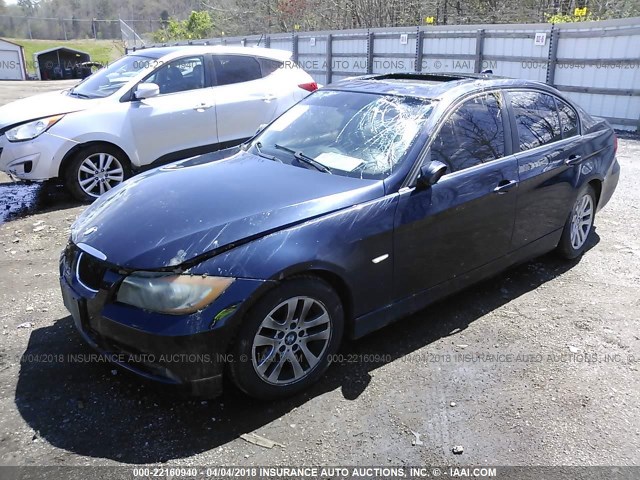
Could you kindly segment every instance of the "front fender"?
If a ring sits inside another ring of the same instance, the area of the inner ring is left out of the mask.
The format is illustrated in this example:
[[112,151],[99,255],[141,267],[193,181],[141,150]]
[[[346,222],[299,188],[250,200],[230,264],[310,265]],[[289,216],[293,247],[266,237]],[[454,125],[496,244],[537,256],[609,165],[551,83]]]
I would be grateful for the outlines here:
[[326,271],[339,278],[349,290],[349,295],[352,300],[352,314],[356,317],[390,303],[393,290],[393,222],[399,196],[395,194],[361,204],[275,232],[220,254],[192,268],[192,273],[269,280],[281,280],[290,276],[315,270]]
[[137,149],[133,140],[133,136],[125,121],[125,114],[119,104],[104,103],[100,107],[99,115],[94,109],[86,110],[69,114],[50,130],[50,132],[73,141],[76,145],[94,142],[104,142],[112,144],[122,149],[134,166],[140,165]]

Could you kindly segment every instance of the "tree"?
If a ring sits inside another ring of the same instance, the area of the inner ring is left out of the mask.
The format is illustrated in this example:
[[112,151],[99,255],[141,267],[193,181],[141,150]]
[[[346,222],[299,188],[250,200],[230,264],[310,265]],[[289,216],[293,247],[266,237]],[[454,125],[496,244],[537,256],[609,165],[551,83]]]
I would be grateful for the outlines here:
[[80,24],[74,13],[74,15],[72,15],[72,26],[73,38],[77,38],[76,39],[80,38],[81,27]]
[[166,30],[167,40],[172,40],[183,39],[187,38],[187,35],[184,24],[184,21],[178,21],[170,18],[168,26]]
[[[434,17],[436,24],[465,24],[553,22],[633,17],[640,15],[640,0],[532,0],[386,0],[0,0],[0,13],[8,17],[2,20],[2,33],[6,36],[28,36],[26,20],[9,18],[24,16],[46,20],[30,21],[34,38],[63,38],[59,19],[66,19],[66,33],[78,38],[91,36],[92,18],[96,19],[97,34],[106,38],[119,36],[119,18],[136,21],[131,24],[141,36],[158,28],[152,37],[158,42],[181,39],[194,39],[225,35],[229,36],[285,32],[303,31],[379,27],[413,27],[426,24],[425,18]],[[575,8],[588,7],[588,15],[575,17]]]
[[162,11],[160,15],[161,21],[161,27],[166,30],[168,26],[170,16],[167,10],[166,9]]
[[40,0],[18,0],[17,4],[22,10],[26,16],[34,16],[39,7]]
[[199,39],[209,37],[213,31],[214,25],[211,17],[208,11],[192,11],[185,24],[185,30],[189,38]]
[[561,23],[579,22],[584,21],[594,21],[599,19],[594,17],[593,17],[590,12],[588,14],[583,16],[579,16],[568,14],[564,14],[546,15],[546,22],[556,24]]
[[214,23],[208,11],[192,11],[188,18],[182,21],[171,19],[167,19],[167,27],[156,31],[153,35],[154,41],[161,42],[172,40],[197,39],[207,38],[212,35],[214,28]]

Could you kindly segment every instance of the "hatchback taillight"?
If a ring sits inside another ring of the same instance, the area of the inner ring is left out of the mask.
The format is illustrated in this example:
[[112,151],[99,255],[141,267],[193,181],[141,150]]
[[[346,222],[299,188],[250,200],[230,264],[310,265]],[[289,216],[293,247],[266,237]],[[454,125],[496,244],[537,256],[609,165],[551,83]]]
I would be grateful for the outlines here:
[[313,92],[318,89],[318,86],[316,82],[311,82],[307,83],[299,84],[298,87],[307,91],[312,92]]

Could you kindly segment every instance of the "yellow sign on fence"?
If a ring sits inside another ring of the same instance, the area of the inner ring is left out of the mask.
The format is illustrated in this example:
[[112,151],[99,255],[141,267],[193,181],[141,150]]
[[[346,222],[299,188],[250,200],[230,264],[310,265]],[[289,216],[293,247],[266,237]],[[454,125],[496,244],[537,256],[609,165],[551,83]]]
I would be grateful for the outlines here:
[[575,8],[574,12],[574,16],[579,17],[583,17],[587,16],[588,11],[586,5],[585,7],[579,8]]
[[427,18],[426,16],[424,20],[426,24],[434,24],[435,22],[435,17],[432,16],[428,16]]

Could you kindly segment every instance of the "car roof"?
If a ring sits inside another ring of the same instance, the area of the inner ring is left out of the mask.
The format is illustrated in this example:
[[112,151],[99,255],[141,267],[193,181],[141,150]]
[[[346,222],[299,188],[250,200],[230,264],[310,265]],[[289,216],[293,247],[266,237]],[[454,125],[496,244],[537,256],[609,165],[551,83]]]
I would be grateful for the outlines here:
[[457,95],[476,90],[485,90],[489,88],[499,88],[518,87],[543,89],[549,91],[554,91],[549,86],[543,83],[528,80],[514,79],[486,73],[472,74],[448,73],[389,73],[387,74],[376,74],[349,78],[327,85],[325,89],[408,96],[435,100],[439,100],[446,96]]
[[176,57],[182,54],[204,54],[211,53],[224,54],[247,55],[258,56],[283,61],[289,60],[292,56],[291,52],[283,50],[269,48],[213,45],[203,45],[179,45],[156,47],[145,47],[132,49],[127,53],[130,55],[138,55],[158,59],[164,57]]

